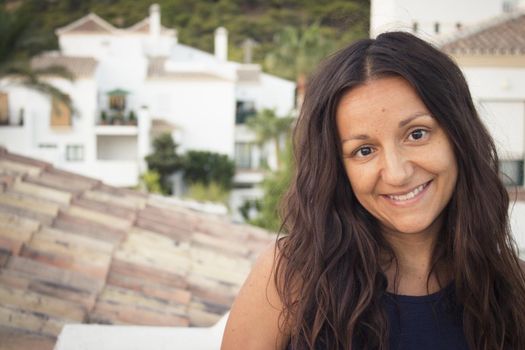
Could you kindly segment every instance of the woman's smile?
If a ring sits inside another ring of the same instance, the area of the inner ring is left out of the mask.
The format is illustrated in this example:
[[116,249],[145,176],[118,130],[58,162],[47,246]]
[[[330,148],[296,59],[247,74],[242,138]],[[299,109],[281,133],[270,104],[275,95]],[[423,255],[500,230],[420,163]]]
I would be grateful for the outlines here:
[[427,182],[422,184],[418,186],[407,192],[404,192],[392,194],[386,194],[382,195],[384,198],[394,205],[403,206],[409,206],[419,201],[426,193],[428,188],[432,181]]

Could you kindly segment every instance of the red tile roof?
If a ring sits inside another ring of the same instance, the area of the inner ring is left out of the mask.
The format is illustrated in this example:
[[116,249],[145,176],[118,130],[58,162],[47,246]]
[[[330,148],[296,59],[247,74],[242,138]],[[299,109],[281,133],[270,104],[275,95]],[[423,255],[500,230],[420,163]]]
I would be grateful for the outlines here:
[[223,217],[206,214],[168,203],[163,199],[134,191],[108,186],[97,180],[56,169],[48,163],[10,153],[0,147],[0,337],[7,340],[17,348],[29,347],[36,342],[42,341],[43,348],[51,348],[63,325],[67,323],[93,323],[150,325],[157,326],[209,326],[215,323],[229,308],[255,257],[274,237],[263,230],[245,225],[234,224]]
[[52,55],[48,54],[46,55],[38,56],[32,59],[31,63],[32,69],[43,69],[48,68],[52,66],[58,66],[66,68],[69,71],[76,77],[89,77],[93,76],[98,63],[94,58],[86,57],[67,56],[57,55]]
[[453,54],[495,55],[525,55],[525,13],[518,13],[497,18],[473,28],[464,30],[464,32],[453,38],[440,46],[446,52]]

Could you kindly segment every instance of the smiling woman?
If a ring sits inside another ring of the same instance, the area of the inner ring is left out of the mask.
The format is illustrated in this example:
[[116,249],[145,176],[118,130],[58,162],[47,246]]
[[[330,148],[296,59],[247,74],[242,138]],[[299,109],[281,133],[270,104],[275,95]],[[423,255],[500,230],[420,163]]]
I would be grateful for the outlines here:
[[342,96],[336,115],[336,122],[342,145],[343,163],[354,194],[363,207],[377,219],[383,232],[389,237],[394,233],[409,233],[436,236],[443,225],[443,210],[450,200],[456,184],[457,176],[457,166],[452,146],[447,136],[408,82],[398,76],[370,81],[349,91]]
[[498,176],[498,160],[493,141],[477,115],[464,77],[452,60],[429,44],[407,33],[393,32],[357,42],[330,57],[311,80],[294,134],[294,147],[297,170],[283,206],[284,236],[259,259],[233,306],[223,340],[223,349],[426,349],[525,349],[525,279],[508,226],[508,195]]

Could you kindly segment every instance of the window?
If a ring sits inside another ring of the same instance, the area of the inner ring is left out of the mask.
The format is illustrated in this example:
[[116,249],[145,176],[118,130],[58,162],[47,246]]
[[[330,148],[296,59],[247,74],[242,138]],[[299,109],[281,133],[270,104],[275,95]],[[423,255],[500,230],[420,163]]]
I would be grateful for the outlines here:
[[503,12],[508,13],[512,12],[516,9],[516,5],[517,5],[515,0],[507,0],[502,3],[503,11]]
[[66,148],[66,160],[69,161],[83,161],[84,159],[84,145],[80,145],[76,144],[78,145],[67,145]]
[[38,148],[43,149],[58,149],[57,144],[45,143],[40,143],[39,145],[38,143]]
[[248,118],[253,116],[256,114],[255,103],[252,101],[237,101],[236,108],[236,124],[244,124]]
[[235,163],[237,168],[244,169],[248,169],[252,168],[252,144],[250,143],[241,143],[241,142],[235,144]]
[[8,94],[4,92],[0,92],[0,125],[5,125],[9,124],[9,119],[8,100]]
[[124,94],[120,95],[115,94],[117,95],[110,95],[109,97],[109,101],[110,109],[118,111],[122,111],[125,109],[126,105],[126,98]]
[[458,31],[462,29],[463,28],[462,23],[458,22],[456,24],[456,28]]
[[524,160],[500,160],[500,176],[503,183],[507,186],[524,186]]
[[412,25],[412,29],[413,33],[417,33],[418,31],[418,26],[419,28],[418,22],[414,22]]
[[51,126],[56,127],[71,126],[71,111],[64,102],[54,97],[52,98],[51,119]]
[[439,22],[435,22],[434,25],[434,32],[437,34],[439,34],[440,30],[440,24]]

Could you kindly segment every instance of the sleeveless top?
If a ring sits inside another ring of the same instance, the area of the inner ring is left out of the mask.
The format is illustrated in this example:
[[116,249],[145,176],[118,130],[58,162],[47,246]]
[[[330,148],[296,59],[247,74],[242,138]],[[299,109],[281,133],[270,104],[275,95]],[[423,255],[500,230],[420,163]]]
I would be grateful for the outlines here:
[[[409,296],[386,293],[383,299],[383,303],[388,317],[389,327],[389,350],[396,350],[469,350],[463,330],[462,311],[455,303],[454,294],[454,284],[452,283],[436,293],[423,296]],[[286,349],[291,349],[290,343]]]
[[454,298],[454,284],[452,283],[440,291],[426,296],[409,296],[386,293],[384,299],[384,305],[388,315],[390,336],[389,338],[390,350],[414,350],[418,349],[433,350],[443,349],[452,350],[469,350],[463,330],[462,311],[456,304]]

